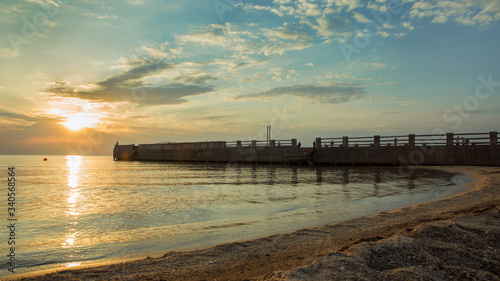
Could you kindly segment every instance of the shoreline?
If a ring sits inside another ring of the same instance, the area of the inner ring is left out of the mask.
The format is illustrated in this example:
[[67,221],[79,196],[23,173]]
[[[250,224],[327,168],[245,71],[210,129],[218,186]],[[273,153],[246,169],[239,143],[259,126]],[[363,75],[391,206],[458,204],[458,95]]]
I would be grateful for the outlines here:
[[[143,279],[156,280],[164,279],[189,280],[208,279],[206,280],[279,279],[284,276],[290,279],[321,279],[325,272],[333,273],[331,267],[336,261],[325,262],[325,260],[339,258],[344,262],[349,259],[360,260],[356,254],[360,247],[394,240],[413,235],[411,232],[431,224],[447,222],[474,215],[479,216],[494,217],[496,212],[498,222],[498,204],[500,200],[500,167],[429,167],[425,166],[420,168],[440,169],[470,175],[475,179],[472,183],[466,184],[464,192],[441,199],[370,216],[364,216],[339,222],[266,237],[253,240],[223,244],[207,248],[182,252],[169,252],[160,257],[117,263],[110,263],[67,269],[61,269],[54,272],[36,272],[6,277],[10,280],[41,280],[68,279],[77,280],[100,279],[129,280]],[[347,273],[345,265],[333,268],[343,274]],[[355,276],[364,276],[354,270]],[[373,270],[365,268],[363,272]],[[370,263],[369,258],[364,264]],[[496,233],[496,229],[489,232]]]

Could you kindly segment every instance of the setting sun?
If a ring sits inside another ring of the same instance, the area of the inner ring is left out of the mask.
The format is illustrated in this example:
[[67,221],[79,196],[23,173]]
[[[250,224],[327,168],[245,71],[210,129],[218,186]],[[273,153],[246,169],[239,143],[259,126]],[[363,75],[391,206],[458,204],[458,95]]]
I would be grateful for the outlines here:
[[65,126],[69,129],[75,131],[82,130],[80,129],[87,128],[91,128],[95,126],[96,124],[100,122],[101,121],[97,118],[89,116],[86,114],[82,113],[78,113],[68,117],[66,121],[61,123],[61,124]]

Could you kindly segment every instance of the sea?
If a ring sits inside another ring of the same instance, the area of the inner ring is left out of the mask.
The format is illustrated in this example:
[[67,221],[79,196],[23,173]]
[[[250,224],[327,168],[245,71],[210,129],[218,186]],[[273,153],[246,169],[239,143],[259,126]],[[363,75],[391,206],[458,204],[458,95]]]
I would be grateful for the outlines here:
[[0,159],[0,176],[3,187],[0,193],[0,220],[3,226],[0,230],[0,277],[39,271],[159,256],[167,252],[202,248],[224,243],[251,239],[378,213],[445,197],[460,192],[465,183],[470,180],[465,175],[429,169],[412,169],[390,166],[300,166],[202,163],[137,162],[113,161],[112,156],[14,156],[2,155]]

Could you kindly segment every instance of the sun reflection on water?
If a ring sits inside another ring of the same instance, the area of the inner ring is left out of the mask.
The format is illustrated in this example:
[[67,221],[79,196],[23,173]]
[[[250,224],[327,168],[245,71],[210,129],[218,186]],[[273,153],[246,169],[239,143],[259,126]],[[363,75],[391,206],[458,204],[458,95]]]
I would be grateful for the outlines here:
[[70,155],[66,157],[67,161],[66,164],[69,170],[68,181],[68,186],[72,188],[74,188],[78,187],[78,174],[81,164],[81,156]]
[[[81,156],[70,155],[66,157],[67,161],[66,164],[69,171],[68,178],[68,184],[67,184],[69,188],[68,192],[67,205],[67,209],[66,214],[72,218],[71,225],[75,226],[79,223],[76,221],[78,216],[80,215],[79,208],[80,207],[79,203],[81,195],[79,185],[79,173],[82,160]],[[78,238],[78,231],[74,228],[70,228],[68,233],[66,235],[64,240],[61,244],[62,247],[68,249],[78,248],[77,236]],[[75,266],[73,265],[77,263],[69,263],[68,267]]]
[[76,229],[71,229],[69,233],[66,235],[66,239],[64,243],[62,243],[62,247],[65,248],[71,248],[75,246],[76,239],[77,233],[75,230]]
[[66,266],[67,268],[71,267],[75,267],[81,265],[81,262],[70,262],[72,263],[67,263]]

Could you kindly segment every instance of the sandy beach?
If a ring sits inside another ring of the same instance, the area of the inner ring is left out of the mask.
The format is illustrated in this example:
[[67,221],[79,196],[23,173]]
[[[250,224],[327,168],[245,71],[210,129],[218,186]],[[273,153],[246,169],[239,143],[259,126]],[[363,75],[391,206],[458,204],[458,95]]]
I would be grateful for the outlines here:
[[35,273],[28,276],[11,276],[17,280],[345,280],[500,280],[500,167],[424,167],[435,169],[442,169],[471,175],[476,180],[467,187],[467,191],[453,197],[387,212],[382,212],[372,216],[362,217],[284,234],[280,234],[253,240],[224,244],[204,249],[182,252],[169,252],[160,257],[150,257],[141,260],[66,270],[48,273]]

